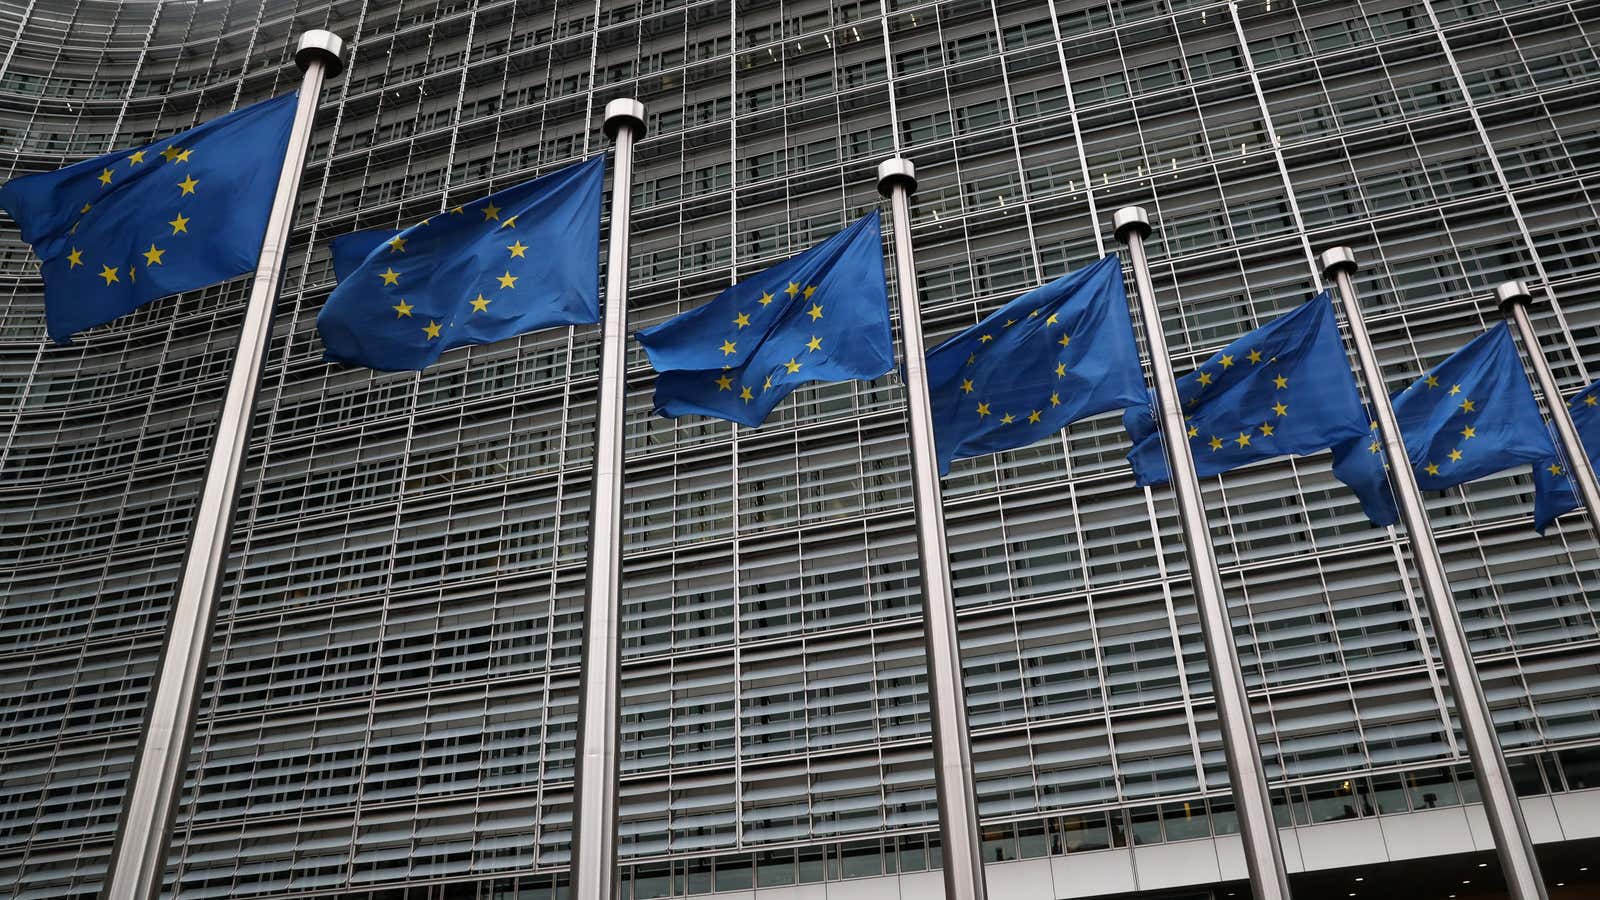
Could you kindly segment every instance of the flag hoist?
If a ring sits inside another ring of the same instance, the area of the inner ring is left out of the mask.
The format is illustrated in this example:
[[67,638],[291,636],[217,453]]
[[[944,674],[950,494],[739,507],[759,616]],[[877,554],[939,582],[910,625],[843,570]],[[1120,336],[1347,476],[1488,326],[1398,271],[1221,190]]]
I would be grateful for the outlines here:
[[[159,666],[154,681],[106,875],[103,896],[111,900],[153,900],[160,895],[176,812],[187,769],[196,707],[210,652],[217,588],[230,533],[254,406],[271,330],[273,308],[282,271],[296,199],[324,80],[341,72],[342,39],[329,31],[313,30],[301,35],[294,59],[304,73],[244,315],[243,325],[227,387],[177,595],[172,605]],[[197,181],[190,175],[185,193],[193,193]]]
[[896,156],[879,164],[878,190],[890,200],[901,327],[923,601],[923,622],[932,723],[936,795],[943,860],[944,896],[950,900],[983,900],[987,897],[979,838],[975,786],[952,587],[950,575],[924,343],[910,233],[909,196],[916,188],[915,168],[910,161]]
[[1509,281],[1497,286],[1496,296],[1504,312],[1518,333],[1530,360],[1566,457],[1568,473],[1579,488],[1579,495],[1589,517],[1591,529],[1600,535],[1600,488],[1593,465],[1585,449],[1578,429],[1561,395],[1529,316],[1532,300],[1526,285],[1521,281]]
[[612,199],[601,337],[596,436],[591,478],[590,549],[580,675],[571,850],[571,896],[579,900],[612,900],[616,895],[618,748],[620,702],[619,674],[620,584],[621,579],[626,353],[626,304],[631,214],[631,183],[635,142],[645,131],[645,109],[636,99],[616,99],[607,104],[603,128],[614,141]]
[[1151,232],[1147,213],[1140,206],[1118,209],[1113,218],[1117,238],[1128,246],[1155,381],[1157,413],[1180,518],[1213,689],[1215,703],[1249,877],[1256,900],[1286,900],[1291,896],[1279,838],[1231,626],[1184,421],[1184,415],[1149,272],[1143,239]]
[[[1542,900],[1547,896],[1531,840],[1499,746],[1489,708],[1475,669],[1465,632],[1455,606],[1411,462],[1354,289],[1352,277],[1357,268],[1353,252],[1345,246],[1324,251],[1319,261],[1327,277],[1335,281],[1380,433],[1389,468],[1445,672],[1510,897],[1516,900]],[[1558,393],[1550,402],[1553,407],[1560,402]]]

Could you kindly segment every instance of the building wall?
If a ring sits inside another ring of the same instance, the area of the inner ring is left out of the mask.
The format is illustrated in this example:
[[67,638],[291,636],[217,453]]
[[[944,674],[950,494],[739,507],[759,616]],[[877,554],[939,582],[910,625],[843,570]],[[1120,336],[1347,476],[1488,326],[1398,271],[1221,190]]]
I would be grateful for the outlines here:
[[[332,28],[348,41],[348,71],[326,89],[267,366],[169,880],[179,896],[550,896],[566,865],[596,360],[595,328],[550,331],[456,353],[420,376],[334,368],[322,363],[313,321],[332,284],[328,239],[359,227],[394,227],[606,149],[599,113],[612,97],[637,96],[650,111],[635,176],[630,322],[657,323],[831,232],[876,204],[875,164],[898,149],[919,165],[914,236],[929,339],[951,335],[1019,291],[1111,252],[1110,213],[1128,203],[1151,209],[1153,275],[1179,370],[1320,288],[1313,254],[1335,244],[1356,248],[1365,313],[1394,391],[1496,319],[1491,289],[1511,276],[1547,286],[1560,303],[1535,315],[1564,390],[1599,378],[1600,7],[1591,2],[1030,0],[1008,2],[419,0],[0,1],[0,165],[12,176],[154,138],[297,85],[291,48],[305,28]],[[902,387],[893,379],[801,389],[760,430],[651,418],[649,368],[630,350],[621,832],[626,890],[639,897],[920,872],[938,861]],[[14,897],[91,895],[100,880],[242,310],[243,281],[157,303],[66,348],[45,346],[38,270],[8,221],[0,240],[0,882]],[[996,862],[1222,836],[1233,830],[1219,739],[1171,494],[1133,487],[1118,417],[1102,415],[1037,446],[958,464],[944,486],[987,854]],[[1285,826],[1459,805],[1474,798],[1402,544],[1364,520],[1321,456],[1260,464],[1204,484],[1265,760]],[[1430,498],[1431,514],[1503,742],[1525,794],[1563,794],[1600,784],[1600,629],[1595,539],[1578,515],[1537,537],[1527,474],[1518,471]]]

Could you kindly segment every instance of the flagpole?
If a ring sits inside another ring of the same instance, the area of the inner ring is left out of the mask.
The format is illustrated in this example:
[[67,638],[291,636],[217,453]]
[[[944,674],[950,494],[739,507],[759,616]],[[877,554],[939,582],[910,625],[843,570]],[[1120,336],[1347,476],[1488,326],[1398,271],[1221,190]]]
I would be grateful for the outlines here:
[[1503,283],[1497,287],[1496,294],[1499,304],[1518,332],[1530,359],[1567,457],[1569,473],[1577,484],[1593,530],[1600,535],[1600,484],[1597,480],[1595,470],[1560,392],[1528,313],[1532,300],[1524,281],[1516,280]]
[[1453,601],[1448,581],[1386,387],[1355,293],[1352,276],[1357,269],[1354,254],[1347,246],[1325,250],[1320,261],[1326,276],[1336,282],[1371,403],[1380,428],[1383,447],[1412,550],[1439,651],[1468,750],[1509,893],[1512,900],[1543,900],[1547,897],[1537,860],[1496,736],[1489,707],[1476,674],[1470,648]]
[[924,606],[923,623],[932,718],[935,787],[943,861],[944,897],[948,900],[983,900],[987,897],[978,827],[976,796],[958,633],[948,561],[941,491],[935,449],[920,308],[910,232],[909,197],[917,185],[913,163],[896,156],[879,164],[878,191],[890,200],[903,346],[915,505]]
[[281,277],[296,200],[323,82],[341,71],[342,40],[330,31],[312,30],[301,35],[294,59],[303,71],[296,110],[247,305],[237,353],[231,371],[179,588],[171,608],[168,627],[122,809],[102,896],[108,900],[156,900],[160,895],[178,806],[188,766],[196,710],[210,653],[217,590],[230,537],[240,473],[246,457],[252,416],[271,331],[274,302]]
[[1191,451],[1186,435],[1177,385],[1150,276],[1144,241],[1151,230],[1147,213],[1140,207],[1124,207],[1113,214],[1116,237],[1128,246],[1155,382],[1164,444],[1187,551],[1218,716],[1249,877],[1256,900],[1285,900],[1292,896],[1247,695]]
[[612,198],[600,359],[596,437],[591,479],[590,552],[582,645],[571,847],[571,897],[575,900],[615,900],[617,847],[618,745],[620,705],[619,647],[626,344],[626,307],[634,143],[645,131],[645,109],[636,99],[613,99],[605,109],[604,130],[614,141]]

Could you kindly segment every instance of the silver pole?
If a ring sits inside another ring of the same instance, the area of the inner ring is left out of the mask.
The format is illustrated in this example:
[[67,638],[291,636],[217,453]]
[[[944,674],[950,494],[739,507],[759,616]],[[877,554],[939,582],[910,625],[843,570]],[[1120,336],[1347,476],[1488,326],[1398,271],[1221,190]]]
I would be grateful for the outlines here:
[[1352,250],[1339,246],[1322,253],[1320,262],[1326,276],[1335,281],[1374,411],[1406,529],[1443,664],[1510,896],[1515,900],[1543,900],[1547,897],[1533,847],[1497,741],[1489,708],[1478,679],[1462,624],[1457,614],[1445,572],[1375,352],[1363,320],[1351,277],[1358,268]]
[[913,478],[924,608],[923,622],[932,722],[936,793],[943,862],[944,897],[948,900],[983,900],[987,897],[979,834],[975,786],[955,608],[949,570],[941,491],[935,449],[918,291],[910,232],[909,197],[917,185],[913,163],[896,156],[879,164],[878,189],[890,200],[903,346]]
[[1600,535],[1600,486],[1592,463],[1585,449],[1540,345],[1528,312],[1532,299],[1525,284],[1519,280],[1502,283],[1496,288],[1496,295],[1501,307],[1518,332],[1530,358],[1551,416],[1554,421],[1566,455],[1570,474],[1577,485],[1592,528]]
[[604,129],[614,141],[613,177],[606,288],[602,332],[595,447],[592,468],[590,533],[591,541],[580,680],[571,849],[571,896],[576,900],[613,900],[616,896],[618,745],[620,702],[619,650],[626,343],[626,307],[634,143],[645,131],[645,108],[634,99],[615,99],[606,105]]
[[1151,229],[1146,211],[1140,207],[1124,207],[1113,214],[1116,237],[1128,246],[1156,387],[1160,422],[1185,542],[1227,764],[1252,891],[1258,900],[1287,900],[1291,894],[1280,842],[1240,664],[1184,423],[1181,404],[1149,271],[1144,241]]
[[210,652],[217,588],[230,535],[240,473],[246,456],[248,435],[271,330],[274,301],[281,275],[305,158],[324,79],[341,72],[342,39],[329,31],[311,30],[302,35],[294,58],[304,73],[293,122],[246,309],[240,340],[227,388],[179,589],[171,609],[167,634],[119,822],[102,896],[108,900],[155,900],[160,894],[178,805],[187,769],[196,708]]

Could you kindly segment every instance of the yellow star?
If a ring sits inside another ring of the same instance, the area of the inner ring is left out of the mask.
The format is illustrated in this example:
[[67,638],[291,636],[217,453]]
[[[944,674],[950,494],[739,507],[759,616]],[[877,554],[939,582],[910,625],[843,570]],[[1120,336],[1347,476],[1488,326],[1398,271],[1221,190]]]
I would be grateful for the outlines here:
[[1058,318],[1056,314],[1053,313],[1046,319],[1047,325],[1053,325],[1058,323]]
[[1459,449],[1453,449],[1448,456],[1453,461],[1459,461],[1463,455]]
[[143,162],[145,157],[145,152],[142,150],[135,152],[128,157],[128,161],[130,165],[135,165]]
[[1015,420],[1013,414],[1005,413],[999,423],[1003,425],[1013,423]]
[[770,376],[765,378],[762,390],[765,391],[772,387],[772,381]]
[[1461,405],[1463,412],[1471,412],[1475,411],[1475,402],[1470,399],[1464,399]]
[[491,301],[483,296],[481,292],[478,296],[470,302],[474,312],[487,311],[487,307]]
[[1234,358],[1230,355],[1225,355],[1221,357],[1220,363],[1223,369],[1231,368],[1234,363]]
[[1064,362],[1059,362],[1056,367],[1055,372],[1057,377],[1063,377],[1066,373],[1066,366]]
[[980,342],[985,344],[992,341],[994,339],[992,335],[984,334],[979,337]]
[[406,300],[402,298],[399,304],[392,307],[397,313],[397,318],[406,317],[411,317],[412,311],[414,307],[406,302]]
[[807,286],[803,292],[804,298],[809,300],[818,289],[814,286]]
[[86,202],[81,209],[79,214],[85,214],[89,212],[92,208],[92,204]]
[[1264,436],[1272,436],[1275,429],[1270,423],[1265,423],[1259,428]]
[[158,248],[152,243],[149,249],[141,254],[146,258],[147,266],[163,264],[162,257],[166,251]]
[[748,315],[741,312],[736,315],[736,318],[733,323],[740,329],[747,327],[750,323]]
[[1455,383],[1449,391],[1449,395],[1453,396],[1461,392],[1461,386]]
[[1041,418],[1041,411],[1037,410],[1031,412],[1028,418],[1028,422],[1032,424],[1036,424],[1040,422]]
[[179,149],[170,145],[159,154],[167,161],[170,162],[176,158],[180,152]]
[[977,412],[980,418],[991,415],[990,411],[989,404],[980,402],[977,406]]
[[74,246],[69,253],[67,258],[69,263],[69,269],[82,265],[82,251]]
[[1244,447],[1249,446],[1251,439],[1249,434],[1242,431],[1235,440],[1239,447]]
[[960,383],[960,388],[964,393],[969,394],[975,391],[973,383],[970,379],[965,379]]
[[1223,446],[1223,441],[1216,436],[1213,435],[1209,443],[1209,445],[1213,452],[1219,451]]
[[1212,378],[1210,374],[1202,371],[1199,375],[1198,382],[1202,387],[1209,386],[1212,382]]
[[1425,386],[1430,389],[1437,388],[1439,384],[1437,377],[1431,374],[1425,378]]
[[386,267],[386,271],[379,274],[383,281],[384,285],[397,285],[399,276],[399,273],[394,272],[391,267]]
[[513,215],[504,221],[501,226],[503,228],[514,228],[518,215]]
[[1064,347],[1068,346],[1070,342],[1070,336],[1065,334],[1064,334],[1058,343]]
[[112,180],[112,171],[106,167],[98,177],[98,179],[102,185],[109,185]]
[[180,214],[174,219],[167,223],[172,227],[172,234],[187,233],[187,225],[190,219]]
[[735,342],[725,340],[722,344],[719,349],[723,352],[725,356],[736,353],[736,346]]
[[1283,389],[1287,388],[1288,381],[1286,377],[1281,375],[1274,378],[1275,387],[1278,389]]
[[1187,430],[1187,436],[1190,438],[1198,438],[1198,430],[1197,426],[1190,425]]
[[801,365],[792,356],[791,360],[784,364],[786,370],[788,374],[795,374],[801,369]]
[[970,366],[974,365],[976,361],[976,353],[971,353],[967,359],[966,364]]
[[1050,396],[1050,402],[1052,406],[1060,406],[1060,400],[1058,392],[1053,392]]
[[485,217],[485,221],[494,220],[498,220],[500,209],[491,202],[486,204],[482,211]]
[[792,298],[800,292],[800,286],[794,282],[790,282],[784,292],[788,294]]
[[198,181],[191,176],[193,175],[187,175],[184,181],[177,183],[181,190],[181,196],[194,194]]
[[118,269],[103,265],[100,275],[105,281],[108,286],[112,283],[119,281],[118,274]]
[[1003,327],[1009,327],[1015,324],[1016,320],[1014,319],[1008,319],[1003,323]]
[[1369,445],[1369,453],[1376,454],[1380,452],[1381,446],[1380,441],[1374,440]]
[[773,302],[774,296],[770,293],[764,292],[762,296],[757,300],[762,306],[766,306]]
[[753,393],[750,387],[746,386],[741,388],[740,398],[746,401],[747,403],[753,399]]
[[526,258],[525,255],[526,246],[517,241],[512,245],[508,245],[507,248],[510,253],[512,258]]
[[1464,439],[1470,439],[1476,437],[1475,427],[1471,426],[1465,427],[1461,433]]
[[400,235],[396,235],[385,243],[391,248],[391,252],[396,253],[401,253],[405,252],[405,246],[407,239]]
[[174,155],[174,160],[177,162],[188,162],[192,153],[192,149],[183,149]]
[[814,321],[818,320],[823,317],[823,308],[818,304],[813,304],[808,313]]
[[451,209],[450,212],[452,214],[464,214],[464,206],[458,206]]
[[1585,397],[1585,404],[1591,406],[1600,405],[1600,401],[1594,396]]
[[1261,353],[1257,350],[1253,350],[1248,354],[1247,358],[1252,364],[1256,364],[1260,362],[1262,358]]
[[1429,461],[1425,468],[1426,473],[1431,476],[1437,476],[1440,470],[1438,464]]
[[501,289],[514,288],[519,276],[512,276],[508,270],[501,276],[497,277]]
[[1553,463],[1547,467],[1547,471],[1552,475],[1558,476],[1563,474],[1563,468],[1558,464]]
[[1288,407],[1281,402],[1274,404],[1273,409],[1276,414],[1281,417],[1286,415]]
[[724,373],[716,379],[716,383],[719,387],[719,391],[731,391],[732,385],[732,378]]
[[430,320],[429,324],[422,329],[429,340],[436,339],[440,336],[441,327],[436,323]]
[[820,350],[822,342],[820,338],[813,335],[807,344],[808,352],[813,351]]

